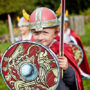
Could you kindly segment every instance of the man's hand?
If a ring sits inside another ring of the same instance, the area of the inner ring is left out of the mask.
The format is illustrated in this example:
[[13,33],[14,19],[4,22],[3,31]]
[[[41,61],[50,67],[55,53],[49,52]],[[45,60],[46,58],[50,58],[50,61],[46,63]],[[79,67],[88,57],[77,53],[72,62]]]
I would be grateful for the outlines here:
[[63,70],[67,70],[68,66],[68,61],[66,57],[64,56],[59,56],[58,59],[59,67],[63,69]]

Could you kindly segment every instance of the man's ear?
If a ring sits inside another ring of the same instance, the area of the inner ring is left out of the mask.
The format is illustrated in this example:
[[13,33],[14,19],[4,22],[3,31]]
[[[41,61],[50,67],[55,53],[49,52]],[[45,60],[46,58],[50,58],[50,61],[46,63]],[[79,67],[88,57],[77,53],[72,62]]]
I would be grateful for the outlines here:
[[56,29],[59,33],[60,31],[60,24]]
[[55,40],[58,36],[59,31],[57,30],[55,30],[54,38]]
[[28,30],[32,33],[35,31],[31,29],[32,30]]
[[55,34],[57,35],[60,31],[60,25],[56,27]]
[[57,36],[59,32],[57,29],[55,32],[55,36]]
[[68,22],[68,27],[70,27],[70,22]]
[[68,22],[70,21],[66,22],[69,28],[70,25],[70,22]]

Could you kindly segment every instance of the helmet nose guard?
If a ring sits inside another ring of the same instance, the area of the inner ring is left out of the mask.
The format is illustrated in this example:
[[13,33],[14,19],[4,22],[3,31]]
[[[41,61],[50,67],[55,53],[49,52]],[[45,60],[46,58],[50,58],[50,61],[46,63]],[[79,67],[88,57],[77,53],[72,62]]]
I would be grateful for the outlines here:
[[50,9],[43,7],[42,8],[38,8],[34,11],[33,12],[30,17],[29,24],[29,29],[35,29],[37,31],[42,31],[44,27],[45,28],[50,27],[58,26],[60,22],[59,21],[57,18],[56,14]]

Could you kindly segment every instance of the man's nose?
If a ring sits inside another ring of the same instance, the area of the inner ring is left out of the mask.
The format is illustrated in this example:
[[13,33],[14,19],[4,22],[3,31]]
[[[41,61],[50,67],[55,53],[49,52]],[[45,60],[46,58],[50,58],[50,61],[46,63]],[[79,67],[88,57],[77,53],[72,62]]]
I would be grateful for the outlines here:
[[41,41],[44,39],[44,35],[40,34],[38,37],[38,40]]
[[43,39],[43,35],[41,34],[39,34],[38,39],[41,40]]

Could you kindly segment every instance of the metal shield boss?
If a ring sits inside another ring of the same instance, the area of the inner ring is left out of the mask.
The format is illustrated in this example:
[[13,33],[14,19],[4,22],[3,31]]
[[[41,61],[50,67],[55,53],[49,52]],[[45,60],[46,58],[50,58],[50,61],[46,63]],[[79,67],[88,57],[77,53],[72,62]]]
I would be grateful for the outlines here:
[[83,60],[84,54],[83,56],[83,52],[80,46],[77,45],[72,43],[69,43],[69,44],[72,48],[72,49],[74,56],[75,59],[78,65],[80,65]]
[[44,46],[38,43],[30,41],[19,41],[21,42],[17,42],[11,45],[5,52],[2,58],[1,67],[1,73],[5,82],[9,89],[16,90],[55,90],[58,85],[58,83],[60,79],[60,71],[56,56],[47,48]]

